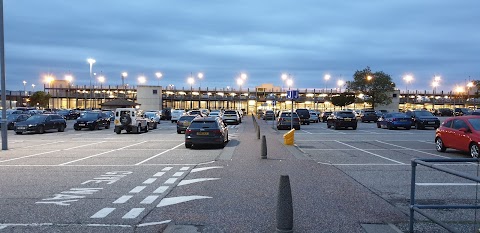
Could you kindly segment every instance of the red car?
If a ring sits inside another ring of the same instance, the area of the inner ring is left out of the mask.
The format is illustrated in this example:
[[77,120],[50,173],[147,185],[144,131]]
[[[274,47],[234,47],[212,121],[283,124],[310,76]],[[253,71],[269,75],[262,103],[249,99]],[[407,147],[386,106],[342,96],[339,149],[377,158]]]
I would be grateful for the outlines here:
[[435,142],[436,146],[436,150],[440,152],[445,152],[446,149],[449,148],[455,149],[463,151],[468,151],[473,158],[479,158],[480,127],[480,116],[470,115],[463,116],[453,117],[447,118],[443,123],[436,131]]

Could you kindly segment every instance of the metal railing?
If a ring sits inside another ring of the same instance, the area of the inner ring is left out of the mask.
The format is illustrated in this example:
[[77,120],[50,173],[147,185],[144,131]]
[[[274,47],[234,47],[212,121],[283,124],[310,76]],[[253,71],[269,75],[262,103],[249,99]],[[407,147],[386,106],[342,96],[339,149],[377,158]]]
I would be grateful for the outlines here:
[[414,213],[416,212],[451,232],[459,232],[442,221],[441,221],[423,211],[423,209],[480,209],[480,205],[421,205],[415,203],[416,172],[417,164],[425,166],[430,168],[436,170],[443,172],[479,183],[480,183],[480,178],[477,176],[472,176],[469,174],[444,167],[429,163],[461,163],[472,162],[479,163],[480,159],[476,158],[472,158],[468,159],[412,159],[411,164],[412,169],[411,172],[411,188],[410,209],[410,213],[409,232],[414,233]]

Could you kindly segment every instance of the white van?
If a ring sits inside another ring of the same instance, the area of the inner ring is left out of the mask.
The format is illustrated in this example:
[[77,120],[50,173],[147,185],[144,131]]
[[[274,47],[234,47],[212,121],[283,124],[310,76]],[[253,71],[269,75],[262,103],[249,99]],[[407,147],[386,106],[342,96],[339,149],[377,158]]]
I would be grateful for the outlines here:
[[185,114],[185,110],[181,109],[176,109],[171,111],[171,121],[172,123],[177,122],[180,117]]

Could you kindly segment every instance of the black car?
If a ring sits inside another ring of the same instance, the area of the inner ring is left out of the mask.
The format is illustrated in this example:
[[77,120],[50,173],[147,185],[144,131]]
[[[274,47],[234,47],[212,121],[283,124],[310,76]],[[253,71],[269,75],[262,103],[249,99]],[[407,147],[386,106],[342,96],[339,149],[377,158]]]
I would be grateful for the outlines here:
[[162,108],[161,115],[161,120],[171,120],[171,108],[164,108],[163,110]]
[[87,112],[84,114],[79,118],[78,118],[74,124],[74,129],[76,130],[80,130],[83,128],[87,128],[91,130],[97,130],[102,127],[109,130],[111,121],[110,122],[110,117],[105,114],[106,113],[98,112]]
[[275,115],[274,111],[270,110],[267,110],[264,115],[263,118],[265,120],[273,120],[275,119]]
[[361,121],[364,122],[375,122],[377,121],[379,117],[376,111],[372,110],[365,110],[361,112],[360,117]]
[[310,111],[307,109],[296,109],[296,112],[300,119],[301,124],[305,124],[310,125]]
[[449,108],[439,108],[437,112],[437,115],[440,116],[453,116],[454,114],[453,110]]
[[185,116],[181,116],[177,122],[177,133],[180,134],[186,130],[190,125],[191,121],[197,117],[198,116],[190,115],[183,115]]
[[323,122],[327,122],[327,118],[334,112],[331,111],[325,111],[321,113],[319,118],[321,118],[319,119]]
[[351,127],[355,131],[357,127],[357,120],[355,114],[351,111],[334,111],[327,119],[327,128],[335,127],[334,128],[334,129],[347,128]]
[[57,111],[57,114],[61,116],[65,119],[68,120],[77,119],[80,115],[78,111],[72,110],[61,110]]
[[406,115],[412,118],[412,126],[416,127],[416,129],[424,129],[427,127],[432,127],[436,130],[440,125],[440,120],[430,112],[425,110],[412,110],[414,111],[408,110],[410,111],[405,112]]
[[[16,123],[19,122],[24,121],[30,117],[30,115],[26,114],[10,114],[8,115],[7,116],[7,129],[9,130],[13,130]],[[0,127],[1,129],[1,125],[0,123]],[[0,118],[1,120],[1,115]]]
[[472,110],[471,110],[467,108],[455,108],[454,111],[454,115],[456,116],[471,115]]
[[222,122],[220,118],[208,117],[197,117],[191,122],[189,127],[185,130],[185,147],[188,148],[194,147],[198,145],[214,145],[219,146],[223,148],[228,141],[228,129],[226,125]]
[[22,122],[15,123],[14,129],[16,134],[20,134],[29,132],[33,132],[42,134],[49,130],[56,130],[59,132],[63,132],[66,127],[66,120],[62,116],[55,114],[38,114],[30,117],[26,120]]

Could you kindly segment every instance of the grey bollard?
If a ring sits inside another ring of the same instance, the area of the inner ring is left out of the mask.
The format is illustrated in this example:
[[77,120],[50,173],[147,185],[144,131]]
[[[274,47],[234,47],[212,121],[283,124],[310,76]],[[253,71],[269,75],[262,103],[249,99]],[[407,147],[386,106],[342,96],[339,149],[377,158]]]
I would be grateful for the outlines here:
[[267,148],[266,137],[264,134],[262,137],[261,152],[261,158],[263,159],[267,159]]
[[260,129],[258,125],[257,128],[257,139],[260,139]]
[[293,210],[292,197],[290,183],[288,175],[281,175],[280,179],[278,197],[277,203],[276,222],[276,233],[289,233],[293,232]]

